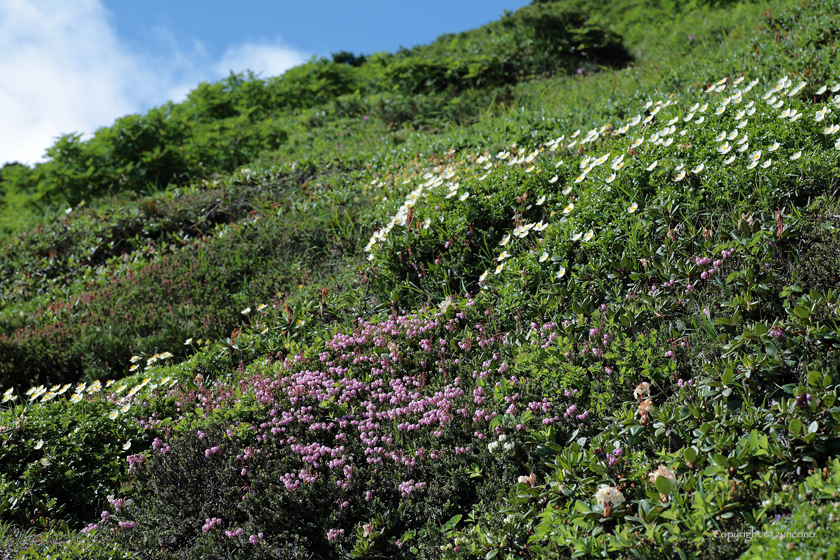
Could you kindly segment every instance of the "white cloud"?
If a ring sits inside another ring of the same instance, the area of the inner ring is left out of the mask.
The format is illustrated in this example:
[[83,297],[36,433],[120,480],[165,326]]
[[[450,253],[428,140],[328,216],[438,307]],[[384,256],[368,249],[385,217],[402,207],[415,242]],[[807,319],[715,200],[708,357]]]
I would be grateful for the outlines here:
[[247,43],[228,48],[219,62],[214,65],[214,71],[218,77],[228,76],[231,72],[240,73],[249,70],[264,77],[277,76],[289,69],[306,61],[310,55],[279,43],[274,44],[264,43]]
[[265,76],[276,75],[306,60],[307,55],[282,44],[248,43],[230,48],[218,62],[211,61],[200,43],[196,43],[192,53],[181,53],[173,41],[167,48],[172,53],[163,60],[154,60],[132,51],[122,43],[109,22],[108,13],[99,0],[0,0],[0,95],[0,162],[19,161],[31,164],[42,159],[46,150],[61,133],[82,132],[87,137],[98,128],[109,125],[120,116],[141,111],[170,99],[180,100],[201,81],[221,78],[233,71],[238,72],[251,69]]

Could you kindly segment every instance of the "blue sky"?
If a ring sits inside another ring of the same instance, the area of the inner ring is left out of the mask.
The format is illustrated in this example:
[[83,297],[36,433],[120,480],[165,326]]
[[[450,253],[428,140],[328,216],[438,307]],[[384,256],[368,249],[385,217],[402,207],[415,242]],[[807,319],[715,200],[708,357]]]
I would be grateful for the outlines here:
[[528,4],[530,0],[390,0],[318,0],[292,1],[242,0],[235,2],[215,0],[0,0],[0,86],[0,164],[9,161],[38,162],[57,135],[76,131],[88,135],[122,115],[142,111],[171,99],[178,101],[199,82],[217,80],[232,71],[251,69],[266,76],[277,75],[315,55],[324,57],[341,50],[367,54],[428,43],[443,33],[465,31],[497,19],[505,12]]

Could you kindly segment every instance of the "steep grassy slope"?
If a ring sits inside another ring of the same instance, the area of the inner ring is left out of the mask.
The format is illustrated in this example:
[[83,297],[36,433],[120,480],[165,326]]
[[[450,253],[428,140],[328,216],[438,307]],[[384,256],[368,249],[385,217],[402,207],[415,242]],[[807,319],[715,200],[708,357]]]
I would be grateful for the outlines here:
[[[335,92],[295,112],[283,144],[232,173],[171,187],[156,195],[89,200],[61,218],[15,236],[2,256],[4,305],[0,313],[0,373],[7,390],[0,418],[0,516],[37,535],[0,524],[9,550],[31,547],[24,557],[81,557],[736,558],[749,548],[753,531],[768,531],[746,557],[832,554],[831,530],[840,475],[837,258],[840,83],[837,50],[839,3],[778,1],[774,3],[538,3],[483,30],[339,70],[352,78],[389,59],[381,79],[396,91]],[[522,60],[503,58],[542,37],[530,17],[576,32],[547,37],[566,54],[554,78],[523,81],[493,75],[495,64],[513,64],[525,78],[540,77],[545,61],[534,48]],[[625,68],[582,64],[577,46],[594,37],[619,48]],[[466,105],[465,117],[426,122],[429,107]],[[464,74],[459,61],[477,42],[483,45],[478,73]],[[309,64],[281,78],[288,87],[305,83]],[[401,121],[387,111],[409,99],[419,100]],[[556,25],[556,14],[587,14]],[[355,103],[353,119],[337,109]],[[329,144],[344,133],[346,146]]]

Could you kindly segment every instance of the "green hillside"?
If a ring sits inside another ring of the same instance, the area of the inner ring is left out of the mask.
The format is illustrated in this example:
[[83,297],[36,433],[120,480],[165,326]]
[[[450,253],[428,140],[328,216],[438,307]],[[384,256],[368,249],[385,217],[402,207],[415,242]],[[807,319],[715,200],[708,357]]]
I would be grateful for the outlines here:
[[73,133],[56,140],[43,164],[3,166],[0,180],[0,558],[681,558],[834,558],[840,474],[840,182],[840,1],[736,1],[564,0],[532,4],[481,28],[394,53],[337,53],[269,78],[243,74],[195,88],[185,100],[119,119],[87,140]]

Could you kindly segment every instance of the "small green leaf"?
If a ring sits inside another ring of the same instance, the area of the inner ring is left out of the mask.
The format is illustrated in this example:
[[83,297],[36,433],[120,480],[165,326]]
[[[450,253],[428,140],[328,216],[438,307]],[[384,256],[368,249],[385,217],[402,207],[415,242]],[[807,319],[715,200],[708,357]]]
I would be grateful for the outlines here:
[[817,387],[821,385],[823,377],[819,372],[815,371],[809,371],[807,381],[808,385]]
[[670,480],[664,476],[658,476],[655,481],[655,486],[659,492],[665,495],[669,495],[672,490],[672,484]]
[[692,447],[684,448],[683,454],[685,458],[688,462],[693,464],[697,457],[697,450]]
[[801,420],[794,418],[789,422],[788,429],[790,433],[794,435],[798,435],[801,429],[802,425]]
[[798,317],[803,319],[807,319],[811,315],[810,311],[806,308],[802,306],[796,306],[793,310],[794,315]]

